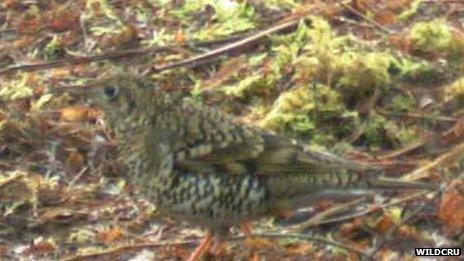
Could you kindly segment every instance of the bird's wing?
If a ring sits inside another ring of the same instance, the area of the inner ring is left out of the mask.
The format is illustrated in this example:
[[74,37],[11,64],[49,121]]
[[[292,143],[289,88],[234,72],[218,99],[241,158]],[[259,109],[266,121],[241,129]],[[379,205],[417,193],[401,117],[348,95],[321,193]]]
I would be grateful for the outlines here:
[[368,165],[346,160],[328,153],[309,150],[304,150],[302,146],[287,138],[275,135],[258,128],[247,126],[217,112],[212,110],[190,110],[184,124],[186,142],[176,150],[176,165],[182,168],[201,172],[216,171],[233,175],[244,174],[269,175],[292,174],[319,174],[323,175],[334,169],[344,169],[360,171],[374,168]]

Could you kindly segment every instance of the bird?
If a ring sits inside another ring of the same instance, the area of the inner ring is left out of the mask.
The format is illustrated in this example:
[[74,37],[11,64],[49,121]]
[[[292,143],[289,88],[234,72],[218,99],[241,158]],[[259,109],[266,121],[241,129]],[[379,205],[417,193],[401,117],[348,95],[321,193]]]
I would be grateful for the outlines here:
[[323,198],[343,198],[359,192],[386,188],[429,189],[429,184],[381,179],[379,168],[370,164],[343,158],[327,152],[307,149],[299,142],[237,119],[210,106],[186,101],[179,92],[162,90],[153,80],[126,73],[98,81],[93,87],[81,88],[90,104],[100,107],[104,112],[104,123],[114,134],[120,159],[126,168],[130,181],[134,183],[136,191],[151,201],[161,213],[207,229],[207,234],[188,260],[198,260],[210,245],[214,237],[220,238],[228,233],[229,228],[263,217],[273,216],[281,212],[294,210],[309,205],[315,200]]

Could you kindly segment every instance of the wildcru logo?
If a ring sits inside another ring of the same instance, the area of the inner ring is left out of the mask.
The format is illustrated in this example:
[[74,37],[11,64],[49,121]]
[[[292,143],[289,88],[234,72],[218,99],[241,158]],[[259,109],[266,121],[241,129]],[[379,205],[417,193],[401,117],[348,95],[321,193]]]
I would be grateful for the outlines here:
[[415,248],[415,255],[418,256],[460,256],[461,254],[461,248]]

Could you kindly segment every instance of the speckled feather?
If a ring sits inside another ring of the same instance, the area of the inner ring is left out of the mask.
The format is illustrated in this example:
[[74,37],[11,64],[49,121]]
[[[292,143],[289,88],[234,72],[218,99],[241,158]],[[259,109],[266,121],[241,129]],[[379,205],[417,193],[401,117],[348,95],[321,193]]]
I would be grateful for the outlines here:
[[217,230],[257,217],[275,214],[276,211],[293,209],[308,203],[319,196],[343,195],[357,189],[365,189],[369,187],[369,181],[375,174],[375,168],[368,165],[346,160],[328,153],[306,150],[299,144],[287,138],[275,135],[262,129],[244,124],[210,107],[183,103],[179,95],[158,90],[154,84],[125,76],[105,81],[97,88],[87,91],[91,101],[104,108],[107,124],[115,133],[121,160],[127,165],[132,181],[138,184],[141,193],[153,200],[161,211],[172,216]]

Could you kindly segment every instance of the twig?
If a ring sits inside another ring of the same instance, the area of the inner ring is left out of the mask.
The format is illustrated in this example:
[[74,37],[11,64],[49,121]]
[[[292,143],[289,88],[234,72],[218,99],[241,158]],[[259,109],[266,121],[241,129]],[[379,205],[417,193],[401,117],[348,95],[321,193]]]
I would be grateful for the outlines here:
[[401,204],[417,198],[431,192],[420,192],[407,197],[402,198],[383,205],[360,212],[355,214],[343,216],[338,218],[330,219],[322,221],[312,223],[307,225],[304,229],[318,225],[320,225],[332,223],[336,223],[348,220],[367,215],[374,212],[384,209],[388,207]]
[[62,261],[78,261],[94,259],[101,259],[104,257],[119,255],[127,252],[134,251],[147,248],[156,248],[166,246],[172,246],[177,245],[175,246],[193,245],[198,243],[198,240],[187,240],[189,241],[171,242],[149,243],[137,244],[121,246],[105,250],[98,252],[94,252],[85,254],[81,254],[69,257],[62,259]]
[[438,116],[416,113],[410,113],[412,112],[405,113],[391,112],[386,110],[378,109],[376,111],[383,115],[397,116],[402,117],[416,118],[423,119],[428,119],[446,122],[450,122],[454,123],[458,121],[458,119],[454,117]]
[[16,180],[17,180],[26,176],[26,174],[22,172],[16,171],[9,177],[4,179],[0,184],[0,189],[1,189],[6,186],[10,184]]
[[346,3],[345,2],[341,2],[340,5],[341,5],[355,14],[368,22],[372,24],[376,27],[389,34],[392,34],[393,32],[387,28],[375,21],[363,14],[354,8],[350,6]]
[[437,158],[433,161],[429,163],[424,166],[419,168],[408,174],[402,177],[401,180],[408,181],[412,181],[420,179],[428,176],[429,175],[431,170],[437,167],[456,160],[456,159],[462,155],[464,155],[464,142],[453,147],[449,152],[442,155]]
[[98,61],[120,59],[120,58],[131,57],[139,55],[144,55],[159,52],[170,50],[172,47],[163,46],[161,47],[155,47],[140,49],[135,49],[115,52],[111,52],[99,55],[91,56],[87,56],[67,58],[55,61],[42,63],[28,64],[16,65],[10,66],[4,69],[0,70],[0,75],[15,72],[20,70],[27,71],[31,71],[61,67],[69,65],[76,65],[89,63]]
[[308,220],[301,223],[293,226],[287,227],[284,229],[291,231],[299,231],[303,229],[307,228],[319,223],[324,220],[326,220],[331,216],[338,213],[351,209],[355,206],[361,202],[365,200],[365,198],[361,198],[361,199],[335,206],[319,213]]
[[[105,257],[110,257],[120,255],[125,253],[139,250],[147,248],[157,248],[167,246],[185,246],[198,244],[199,240],[187,240],[189,241],[171,242],[149,243],[137,244],[121,246],[101,251],[84,254],[80,254],[62,259],[62,261],[78,261],[96,259],[101,259]],[[252,237],[271,238],[291,238],[317,242],[338,247],[357,254],[367,258],[371,258],[371,256],[363,251],[353,246],[330,240],[325,238],[293,233],[277,233],[270,232],[266,233],[252,233],[248,235],[242,235],[230,237],[229,240],[237,241]]]
[[328,245],[330,245],[341,248],[348,251],[353,252],[368,259],[372,259],[371,255],[361,250],[354,246],[349,245],[339,242],[331,240],[321,237],[312,236],[303,234],[291,233],[280,233],[267,232],[263,233],[252,233],[248,235],[244,235],[238,236],[231,238],[234,240],[241,240],[247,238],[253,237],[268,238],[290,238],[303,240],[319,242]]
[[238,41],[221,47],[210,51],[209,52],[185,59],[168,63],[163,65],[153,67],[151,72],[157,72],[182,66],[187,65],[189,67],[193,67],[225,54],[233,52],[243,47],[254,44],[260,40],[265,38],[272,34],[280,32],[291,29],[292,27],[296,27],[300,21],[299,19],[280,24],[272,27],[262,31]]
[[106,60],[112,60],[141,55],[147,55],[159,52],[166,52],[179,47],[189,48],[202,47],[206,47],[228,43],[232,41],[237,41],[255,34],[255,32],[246,32],[248,33],[236,34],[225,38],[206,41],[197,41],[189,42],[179,45],[150,47],[139,49],[134,49],[122,51],[115,51],[93,56],[86,56],[67,58],[55,61],[40,63],[29,64],[13,65],[1,70],[0,71],[0,75],[15,72],[21,70],[28,71],[32,71],[44,69],[48,69],[61,67],[71,65],[87,64],[88,63]]
[[[376,252],[380,250],[385,243],[390,240],[393,234],[400,226],[404,224],[422,210],[429,205],[425,204],[422,204],[424,205],[417,206],[409,215],[405,217],[399,222],[393,225],[385,234],[385,236],[383,240],[371,251],[370,252],[374,257]],[[431,201],[435,199],[440,193],[435,193],[432,197],[427,200],[427,201]]]
[[377,156],[377,159],[382,160],[390,159],[392,158],[396,158],[400,156],[408,153],[412,151],[416,150],[420,148],[426,144],[426,140],[425,139],[421,139],[421,140],[411,142],[398,149],[391,151],[387,152]]

